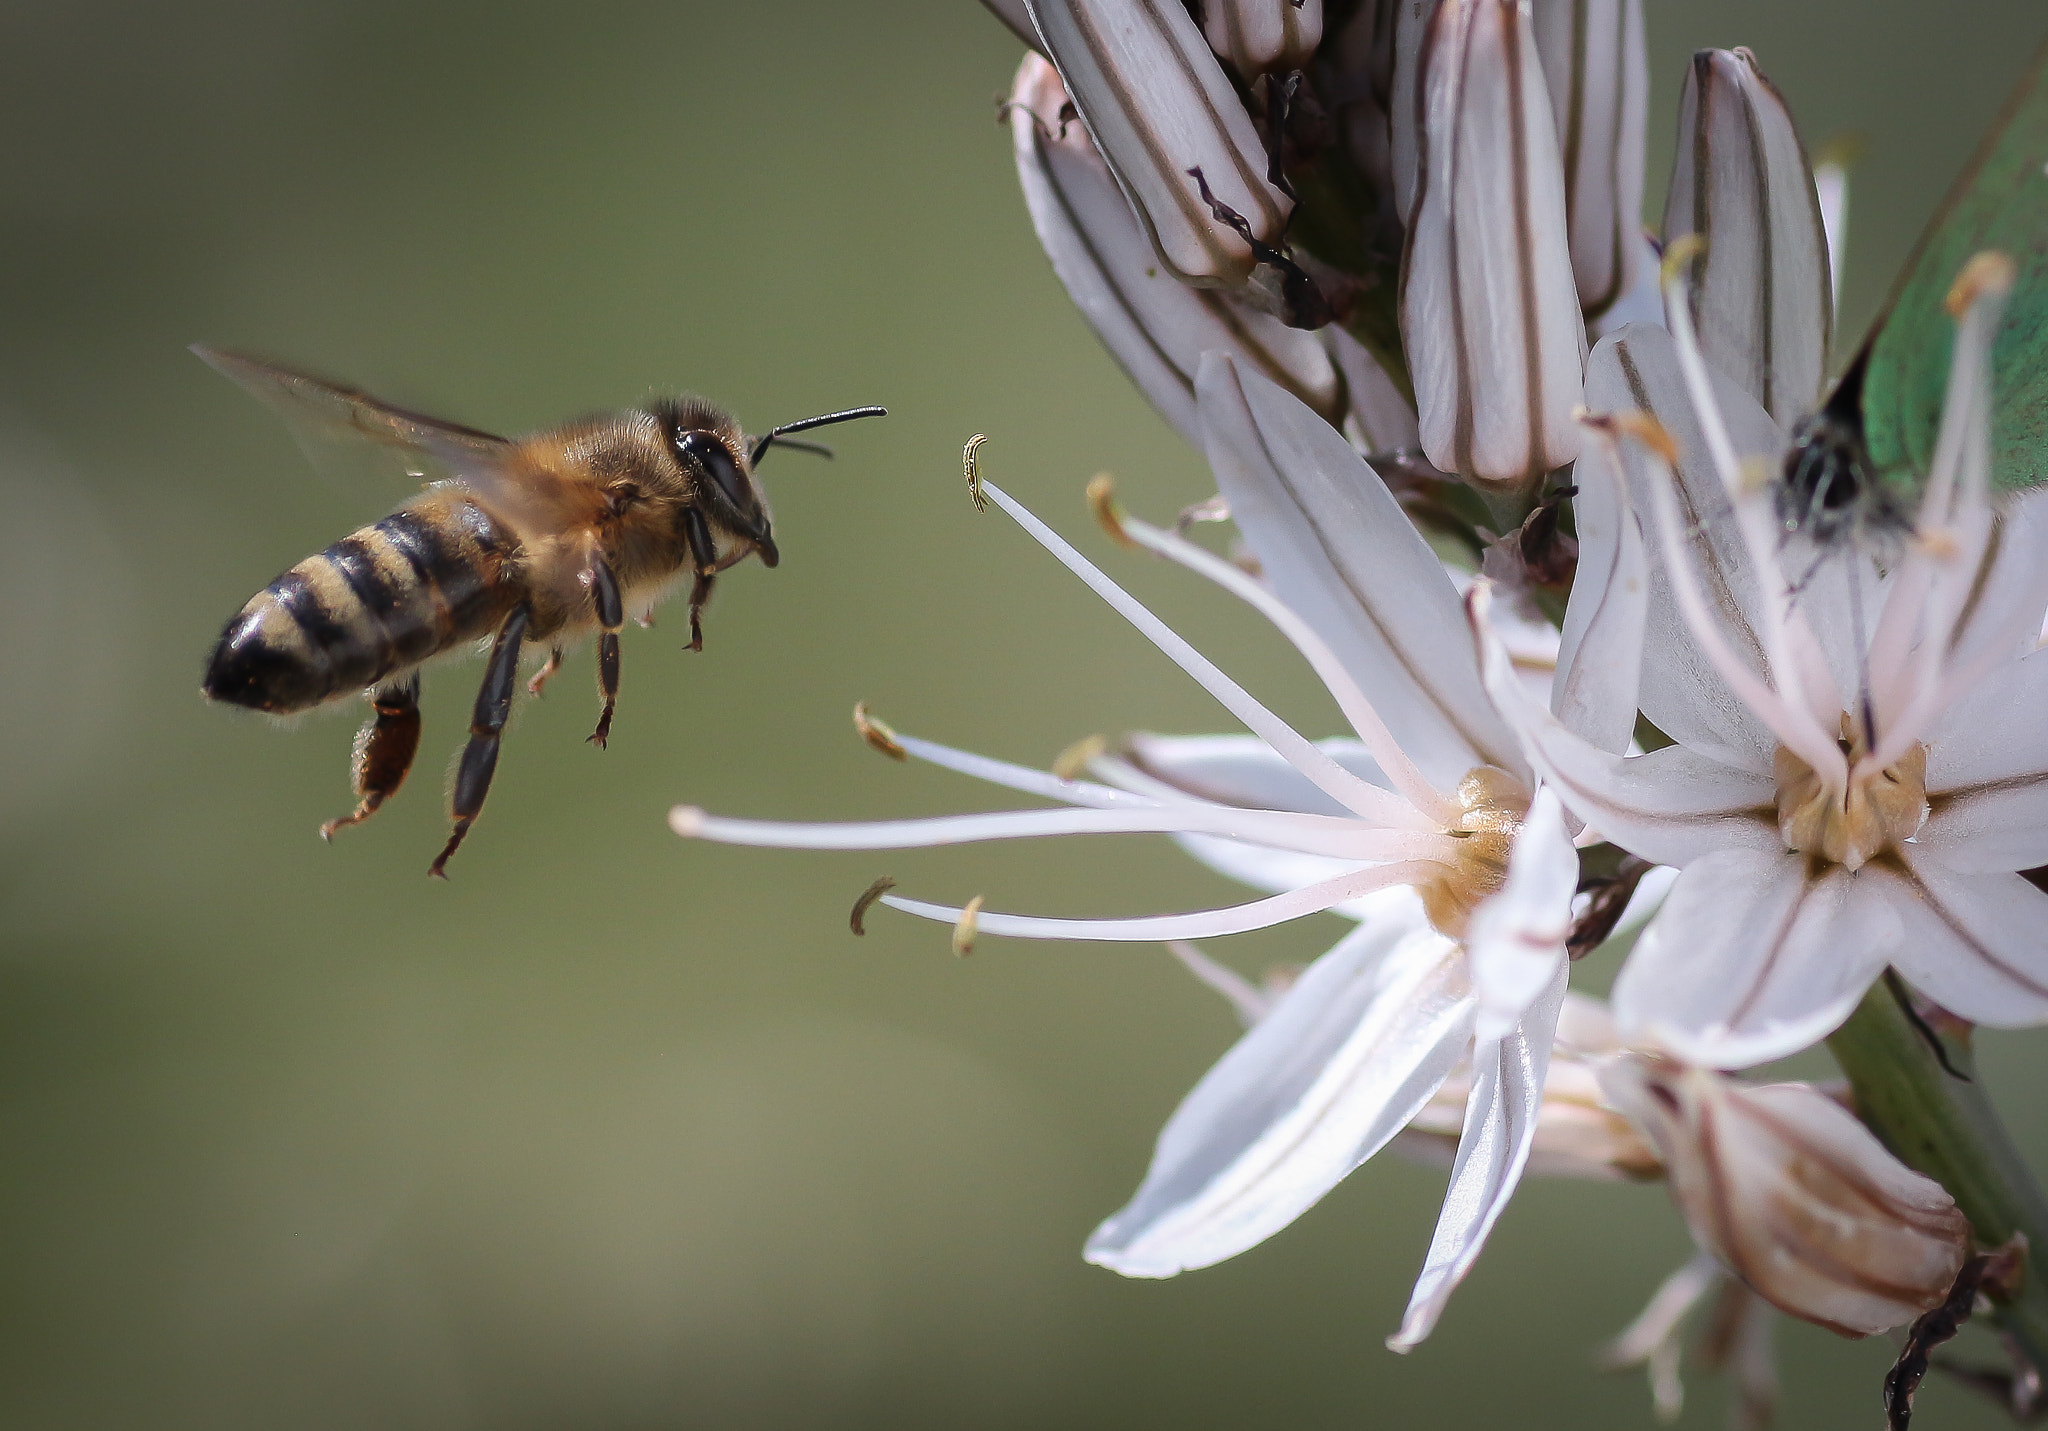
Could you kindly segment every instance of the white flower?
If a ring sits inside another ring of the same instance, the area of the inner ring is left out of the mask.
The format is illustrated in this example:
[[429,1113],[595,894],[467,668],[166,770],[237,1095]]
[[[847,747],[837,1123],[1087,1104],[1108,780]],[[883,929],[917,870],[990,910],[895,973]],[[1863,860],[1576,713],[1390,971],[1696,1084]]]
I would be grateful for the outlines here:
[[1403,1129],[1462,1064],[1469,1079],[1450,1192],[1395,1347],[1404,1350],[1427,1335],[1519,1181],[1536,1133],[1566,973],[1565,946],[1579,865],[1556,798],[1531,788],[1511,731],[1486,702],[1455,586],[1382,483],[1339,434],[1279,387],[1212,353],[1198,373],[1197,409],[1222,494],[1273,584],[1271,588],[1202,548],[1116,512],[1101,492],[1097,509],[1117,536],[1187,565],[1253,605],[1310,661],[1355,729],[1355,740],[1312,743],[1267,710],[1005,493],[990,485],[985,494],[1240,718],[1250,737],[1140,738],[1092,762],[1093,782],[1012,766],[869,726],[882,746],[1063,803],[1070,807],[859,825],[784,825],[722,819],[679,807],[671,821],[680,834],[740,843],[827,848],[889,848],[1063,833],[1165,832],[1272,895],[1230,908],[1132,919],[1065,919],[999,914],[884,895],[890,906],[980,933],[1063,939],[1176,940],[1238,932],[1337,907],[1361,924],[1279,996],[1169,1120],[1138,1193],[1089,1240],[1088,1258],[1129,1275],[1162,1276],[1223,1260],[1277,1232]]
[[[1992,256],[1971,265],[1952,304],[1960,319],[1940,447],[1911,538],[1885,575],[1862,552],[1818,553],[1776,524],[1768,478],[1783,464],[1784,432],[1753,399],[1707,367],[1694,343],[1682,293],[1668,303],[1672,332],[1634,326],[1602,342],[1589,366],[1589,398],[1603,407],[1649,414],[1627,456],[1627,486],[1612,479],[1617,443],[1603,439],[1581,464],[1581,497],[1595,529],[1627,534],[1648,507],[1661,555],[1641,596],[1595,609],[1584,627],[1592,640],[1606,624],[1645,632],[1640,709],[1677,744],[1633,759],[1594,749],[1523,697],[1496,642],[1488,652],[1489,691],[1518,724],[1535,766],[1578,816],[1639,857],[1683,868],[1669,901],[1631,955],[1614,989],[1623,1034],[1709,1066],[1740,1067],[1782,1056],[1828,1035],[1889,963],[1939,1004],[1974,1022],[2011,1026],[2048,1020],[2048,898],[2016,873],[2048,861],[2048,738],[2039,722],[2014,717],[2048,698],[2048,660],[2030,658],[2048,590],[2048,537],[2039,503],[2017,503],[1995,520],[1987,494],[1989,344],[2011,266]],[[1608,465],[1608,481],[1587,480],[1588,465]]]

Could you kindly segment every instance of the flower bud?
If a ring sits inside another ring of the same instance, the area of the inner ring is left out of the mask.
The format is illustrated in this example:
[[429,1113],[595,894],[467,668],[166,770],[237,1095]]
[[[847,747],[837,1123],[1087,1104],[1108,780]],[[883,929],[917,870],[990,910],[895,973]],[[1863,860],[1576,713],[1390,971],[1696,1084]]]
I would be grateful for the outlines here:
[[1142,224],[1161,263],[1178,279],[1201,285],[1237,285],[1249,278],[1257,261],[1252,245],[1204,199],[1193,171],[1198,169],[1218,202],[1239,217],[1259,244],[1278,245],[1292,203],[1266,180],[1267,155],[1248,113],[1184,7],[1175,0],[1028,0],[1031,18],[1084,123]]
[[1641,0],[1534,0],[1533,15],[1536,40],[1551,101],[1563,165],[1571,256],[1581,307],[1589,317],[1604,313],[1629,289],[1642,262],[1641,221],[1647,105],[1647,62]]
[[1713,1071],[1649,1056],[1619,1058],[1600,1071],[1601,1087],[1657,1147],[1668,1169],[1671,1191],[1697,1242],[1760,1295],[1784,1311],[1852,1337],[1876,1333],[1908,1322],[1945,1299],[1970,1247],[1969,1224],[1940,1185],[1902,1166],[1852,1114],[1820,1091],[1806,1084],[1748,1085]]
[[1581,435],[1571,416],[1581,400],[1585,338],[1567,238],[1562,169],[1526,0],[1444,0],[1428,26],[1415,60],[1421,118],[1417,181],[1401,290],[1401,329],[1414,381],[1423,449],[1433,464],[1477,484],[1526,487],[1577,456]]
[[1144,233],[1103,160],[1079,124],[1060,124],[1067,94],[1051,63],[1029,54],[1017,73],[1010,114],[1020,181],[1036,231],[1057,275],[1102,342],[1172,426],[1194,445],[1201,446],[1193,396],[1196,373],[1204,350],[1227,351],[1287,389],[1335,427],[1352,418],[1360,431],[1393,447],[1412,440],[1413,416],[1391,381],[1350,337],[1334,327],[1317,334],[1294,329],[1222,290],[1189,288],[1161,270]]
[[1406,0],[1395,7],[1387,43],[1391,57],[1390,90],[1386,106],[1390,124],[1390,163],[1397,210],[1403,226],[1410,223],[1419,169],[1421,106],[1419,98],[1423,44],[1442,0]]
[[1666,244],[1690,233],[1704,237],[1705,249],[1693,267],[1689,305],[1700,348],[1711,365],[1737,383],[1786,427],[1811,411],[1820,392],[1833,319],[1827,242],[1815,182],[1790,111],[1746,49],[1698,51],[1692,59],[1681,104],[1679,138],[1663,223]]
[[1202,31],[1214,53],[1232,66],[1248,82],[1264,73],[1283,74],[1305,68],[1322,38],[1323,18],[1322,0],[1207,0],[1203,7]]

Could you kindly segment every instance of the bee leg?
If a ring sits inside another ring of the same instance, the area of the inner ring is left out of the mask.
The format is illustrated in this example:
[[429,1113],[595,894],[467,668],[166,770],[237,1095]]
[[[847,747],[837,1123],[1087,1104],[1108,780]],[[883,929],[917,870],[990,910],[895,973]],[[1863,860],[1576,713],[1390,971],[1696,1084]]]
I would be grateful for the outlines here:
[[528,682],[529,693],[536,697],[540,697],[547,681],[560,670],[562,659],[562,650],[558,648],[551,648],[548,660]]
[[453,827],[449,840],[430,868],[431,877],[445,878],[444,865],[464,840],[484,802],[497,764],[500,736],[508,718],[523,636],[531,613],[523,603],[509,614],[496,635],[472,715],[471,734],[457,770],[452,803]]
[[403,783],[416,755],[421,730],[418,704],[419,678],[416,672],[403,684],[375,689],[369,695],[373,714],[356,735],[351,778],[360,802],[351,813],[325,822],[320,828],[322,840],[331,840],[337,829],[365,821]]
[[601,556],[594,558],[589,569],[591,593],[601,629],[598,644],[598,664],[600,689],[603,702],[601,714],[595,730],[586,740],[605,749],[615,709],[619,683],[620,663],[619,633],[624,621],[622,599],[613,573]]
[[701,651],[703,647],[700,613],[710,596],[717,569],[717,553],[715,543],[701,514],[694,507],[685,510],[685,531],[695,567],[695,578],[689,604],[689,613],[692,638],[688,650]]

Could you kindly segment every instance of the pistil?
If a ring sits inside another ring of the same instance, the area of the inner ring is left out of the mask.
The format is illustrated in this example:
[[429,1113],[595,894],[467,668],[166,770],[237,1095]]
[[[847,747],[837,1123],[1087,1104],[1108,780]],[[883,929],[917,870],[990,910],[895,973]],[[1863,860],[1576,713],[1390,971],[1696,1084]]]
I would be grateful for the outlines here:
[[[1915,743],[1901,758],[1885,767],[1852,774],[1844,786],[1834,789],[1794,752],[1781,745],[1774,755],[1779,830],[1788,848],[1855,870],[1882,853],[1903,843],[1917,832],[1930,810],[1925,791],[1927,755],[1924,744]],[[1866,753],[1863,724],[1843,714],[1839,743],[1852,773],[1859,769],[1858,758]]]

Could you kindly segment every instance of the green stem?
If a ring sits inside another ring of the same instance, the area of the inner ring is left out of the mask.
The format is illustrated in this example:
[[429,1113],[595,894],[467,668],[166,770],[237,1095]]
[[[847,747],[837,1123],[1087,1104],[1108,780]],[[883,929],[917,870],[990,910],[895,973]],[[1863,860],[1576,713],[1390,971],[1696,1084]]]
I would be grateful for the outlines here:
[[1939,1182],[1955,1200],[1983,1248],[1997,1247],[2023,1231],[2029,1244],[2028,1271],[2016,1297],[1996,1307],[1996,1319],[2038,1367],[2048,1368],[2048,1233],[2048,1204],[1977,1078],[1968,1033],[1944,1040],[1949,1063],[1967,1078],[1950,1073],[1905,1010],[1889,979],[1875,983],[1847,1022],[1827,1042],[1851,1084],[1859,1116],[1901,1161]]

